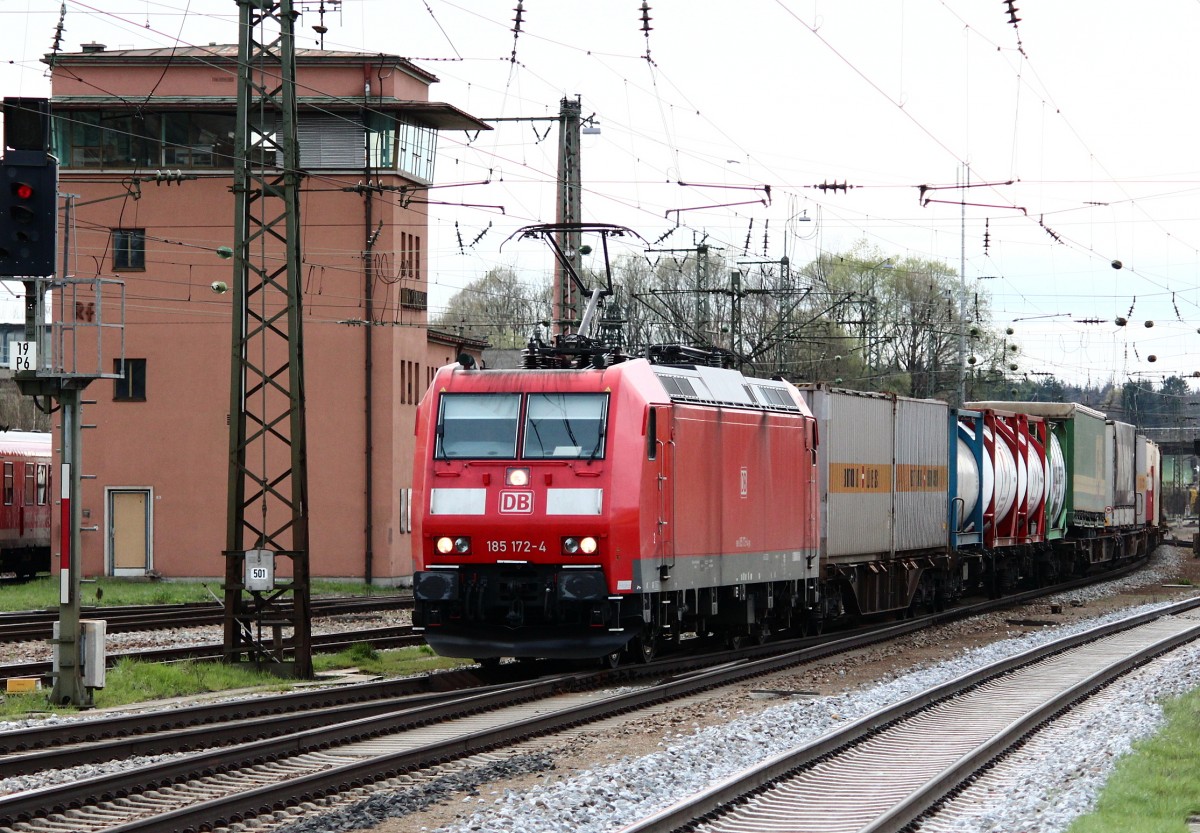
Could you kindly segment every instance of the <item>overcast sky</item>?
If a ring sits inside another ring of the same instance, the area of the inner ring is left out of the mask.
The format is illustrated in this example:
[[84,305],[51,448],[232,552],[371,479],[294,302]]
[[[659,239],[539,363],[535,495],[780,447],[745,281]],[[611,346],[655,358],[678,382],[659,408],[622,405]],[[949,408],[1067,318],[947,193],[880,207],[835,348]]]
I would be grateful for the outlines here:
[[[996,326],[1014,328],[1022,372],[1047,372],[1073,380],[1147,380],[1200,371],[1200,173],[1195,105],[1200,1],[1170,0],[1134,5],[1103,0],[1017,0],[1015,27],[1002,0],[650,0],[650,32],[643,31],[641,0],[523,0],[521,32],[514,38],[514,0],[347,0],[326,15],[325,48],[377,51],[409,57],[441,78],[430,94],[482,118],[557,115],[562,96],[581,96],[584,115],[594,114],[602,133],[583,137],[584,220],[624,224],[660,247],[691,247],[704,237],[731,258],[805,261],[863,244],[880,259],[931,258],[962,274],[968,292],[990,292]],[[438,183],[490,181],[488,185],[439,189],[439,200],[503,206],[504,210],[442,206],[434,210],[429,253],[433,305],[498,264],[534,271],[547,262],[538,243],[504,240],[521,225],[554,221],[557,136],[549,122],[504,122],[484,135],[441,134]],[[85,41],[137,48],[236,42],[236,0],[67,0],[62,50],[76,52]],[[53,46],[61,0],[0,0],[4,95],[49,95],[42,56]],[[317,1],[303,4],[300,46],[316,46]],[[842,192],[811,187],[833,182],[855,186]],[[968,179],[976,188],[946,189]]]

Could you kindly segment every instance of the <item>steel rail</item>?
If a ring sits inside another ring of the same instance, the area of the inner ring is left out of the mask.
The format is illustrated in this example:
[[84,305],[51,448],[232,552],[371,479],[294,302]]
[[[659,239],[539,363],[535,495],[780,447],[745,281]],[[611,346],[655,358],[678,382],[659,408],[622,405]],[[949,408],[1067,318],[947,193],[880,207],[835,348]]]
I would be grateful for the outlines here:
[[[106,620],[108,633],[145,631],[222,624],[224,608],[214,603],[182,603],[178,604],[115,606],[88,606],[81,608],[81,618]],[[55,609],[0,613],[0,642],[28,641],[51,638],[53,624],[58,621],[59,612]],[[414,606],[411,596],[323,598],[312,601],[313,617],[329,617],[388,610],[409,610]]]
[[[415,769],[433,762],[453,758],[589,721],[618,714],[735,681],[788,664],[788,659],[775,657],[752,661],[740,661],[640,690],[614,695],[578,708],[565,709],[441,740],[412,750],[370,758],[219,799],[214,799],[148,819],[121,824],[112,831],[184,831],[223,825]],[[0,800],[0,820],[7,824],[73,806],[102,801],[168,785],[200,775],[231,772],[242,766],[276,760],[288,755],[376,736],[420,722],[411,709],[378,718],[353,721],[230,749],[195,754],[133,773],[120,773]],[[468,710],[496,708],[506,695],[502,694],[463,698],[457,705]],[[1073,641],[1090,639],[1102,632],[1131,626],[1131,622],[1165,615],[1165,609],[1091,631]],[[506,696],[546,696],[550,688],[538,690],[534,684]],[[910,703],[937,700],[944,696],[938,691],[911,698]],[[1042,655],[1063,650],[1073,640],[1066,640],[1052,649],[1040,649]],[[1200,606],[1200,597],[1177,605],[1177,610]],[[863,733],[872,731],[880,724],[863,721],[859,724]],[[981,671],[976,676],[982,679],[988,675]]]
[[[1099,626],[1021,653],[976,670],[863,717],[839,731],[833,732],[795,749],[786,751],[682,800],[645,819],[621,828],[620,833],[669,833],[692,828],[699,820],[719,815],[723,809],[743,801],[792,775],[914,714],[997,677],[1112,634],[1140,626],[1155,619],[1200,608],[1199,596],[1172,605]],[[1188,632],[1166,638],[1144,650],[1090,676],[1012,724],[973,753],[965,756],[861,831],[865,833],[897,833],[946,796],[974,772],[1040,725],[1095,689],[1159,653],[1200,636],[1200,622]]]
[[[335,653],[348,648],[355,644],[367,643],[378,649],[384,649],[424,645],[424,637],[412,632],[411,626],[395,626],[311,636],[312,647],[320,653]],[[111,668],[124,659],[162,663],[186,661],[221,661],[223,657],[223,646],[219,644],[200,644],[188,646],[148,649],[133,652],[111,653],[106,654],[106,666]],[[35,677],[45,680],[52,674],[52,661],[47,661],[0,665],[0,679],[28,677]],[[284,648],[290,647],[290,640],[284,640]]]
[[[374,681],[216,703],[180,707],[0,732],[0,756],[63,746],[86,744],[75,752],[74,764],[110,759],[106,748],[126,737],[176,731],[199,725],[211,726],[250,718],[282,715],[340,705],[423,695],[449,697],[453,692],[527,680],[528,669],[508,666],[482,673],[464,670],[434,672],[417,678]],[[783,656],[786,664],[799,664],[896,638],[937,623],[1005,607],[1011,601],[997,600],[959,608],[954,611],[872,628],[841,637],[804,638],[742,649],[738,655],[748,658]],[[616,671],[574,672],[557,677],[565,688],[581,689],[672,674],[685,674],[729,660],[729,654],[674,654],[648,665],[630,665]],[[29,761],[33,771],[59,766],[48,756]],[[19,765],[0,757],[0,778]],[[168,740],[161,746],[149,740],[140,748],[167,751]]]

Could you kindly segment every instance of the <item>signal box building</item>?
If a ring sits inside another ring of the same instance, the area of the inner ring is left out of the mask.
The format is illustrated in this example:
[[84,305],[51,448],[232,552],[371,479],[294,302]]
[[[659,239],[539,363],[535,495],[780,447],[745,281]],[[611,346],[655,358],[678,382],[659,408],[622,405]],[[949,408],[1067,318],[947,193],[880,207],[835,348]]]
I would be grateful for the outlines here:
[[[84,393],[82,445],[82,566],[85,575],[224,576],[226,545],[230,407],[231,299],[234,213],[233,170],[237,80],[236,46],[113,51],[95,43],[74,54],[57,54],[51,62],[54,153],[60,161],[60,194],[71,195],[59,235],[69,277],[104,277],[124,282],[124,375],[93,381]],[[427,97],[435,77],[399,56],[297,49],[299,159],[304,172],[300,203],[311,576],[401,584],[412,574],[408,506],[415,406],[437,367],[453,361],[464,348],[478,356],[482,347],[427,330],[427,217],[420,188],[432,184],[438,131],[488,129],[478,118]],[[82,302],[54,305],[61,324],[114,314]],[[105,374],[120,373],[118,343],[107,340],[97,361]]]

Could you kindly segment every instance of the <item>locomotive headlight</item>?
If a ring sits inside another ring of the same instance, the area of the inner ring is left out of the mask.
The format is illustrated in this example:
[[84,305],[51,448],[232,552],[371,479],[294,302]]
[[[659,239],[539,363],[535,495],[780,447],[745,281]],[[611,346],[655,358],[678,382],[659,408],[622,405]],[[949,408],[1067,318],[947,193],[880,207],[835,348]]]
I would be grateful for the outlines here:
[[464,554],[469,554],[471,549],[470,538],[466,536],[461,536],[454,538],[447,536],[443,536],[436,541],[436,548],[439,553],[444,555],[453,553]]
[[580,537],[571,536],[562,539],[562,547],[564,554],[571,555],[581,554],[590,555],[596,552],[597,548],[597,542],[595,538],[590,536]]
[[529,485],[530,481],[530,469],[525,467],[511,467],[506,469],[505,482],[506,486],[514,486],[521,487]]

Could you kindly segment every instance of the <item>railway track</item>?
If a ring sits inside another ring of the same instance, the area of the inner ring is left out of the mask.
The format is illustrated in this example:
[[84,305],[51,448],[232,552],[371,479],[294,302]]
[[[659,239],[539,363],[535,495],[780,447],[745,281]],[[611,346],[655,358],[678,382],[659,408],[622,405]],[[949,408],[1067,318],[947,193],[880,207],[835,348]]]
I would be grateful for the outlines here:
[[[571,667],[569,663],[544,662],[533,665],[510,664],[477,673],[469,670],[433,673],[417,678],[378,681],[158,711],[143,711],[132,717],[96,718],[12,732],[0,732],[0,754],[85,743],[92,754],[64,765],[106,759],[94,742],[102,738],[122,739],[137,734],[238,721],[355,703],[525,681],[534,673],[545,675]],[[841,634],[780,641],[741,649],[735,655],[750,660],[784,657],[786,662],[801,663],[900,637],[934,625],[1002,609],[1037,597],[1046,591],[1029,591],[1018,596],[981,602],[942,613],[913,619],[897,624],[886,623]],[[697,641],[694,649],[662,657],[653,664],[632,664],[601,673],[572,671],[562,676],[566,687],[594,687],[617,683],[632,683],[663,676],[689,673],[729,661],[730,653],[706,653]],[[366,641],[385,648],[421,642],[408,628],[384,628],[315,638],[325,648],[334,649]],[[220,660],[222,645],[206,645],[125,655],[146,661],[196,658]],[[34,666],[0,665],[0,680],[19,669],[30,669]],[[1054,588],[1057,593],[1083,583],[1074,582]],[[48,663],[37,663],[35,668],[48,671]],[[9,772],[0,758],[0,775]],[[37,765],[31,771],[53,767]]]
[[[410,626],[393,626],[310,636],[312,649],[320,653],[335,653],[357,644],[369,644],[378,650],[416,646],[424,644],[424,637],[413,632]],[[110,653],[106,654],[106,666],[111,668],[123,659],[134,659],[145,662],[218,661],[223,658],[224,645],[214,643],[139,650],[134,652]],[[0,679],[37,677],[44,680],[49,679],[52,672],[52,661],[4,664],[0,666]],[[285,649],[290,641],[284,640]]]
[[1057,641],[981,669],[868,716],[804,746],[778,756],[684,800],[650,818],[623,828],[622,833],[672,833],[683,829],[714,833],[820,830],[824,833],[899,833],[1043,725],[1129,670],[1200,636],[1200,599],[1193,598],[1157,611],[1106,625]]
[[[1028,590],[986,602],[960,606],[944,614],[922,618],[922,622],[932,623],[954,619],[1033,600],[1049,593],[1061,592],[1126,575],[1144,565],[1146,559],[1139,559],[1097,576],[1085,577],[1050,587]],[[380,650],[424,644],[423,637],[415,635],[407,626],[312,636],[314,650],[329,653],[337,652],[357,643],[367,643]],[[107,654],[107,664],[110,668],[125,658],[148,662],[215,661],[223,658],[223,644],[197,644],[187,646],[147,649],[139,651]],[[206,605],[166,605],[103,609],[85,609],[85,612],[108,615],[109,610],[117,610],[126,621],[138,622],[140,610],[147,610],[146,620],[166,621],[174,610],[177,624],[160,627],[181,627],[178,617],[186,615],[188,624],[205,624],[198,617],[213,615],[213,607]],[[380,599],[341,599],[323,600],[319,615],[345,615],[382,609],[410,609],[412,597],[397,596]],[[53,662],[47,661],[0,664],[0,680],[35,677],[49,680]],[[6,616],[10,625],[23,618],[53,621],[56,611],[26,611],[12,614],[0,614],[0,628],[4,625]],[[18,641],[0,631],[0,644]],[[741,651],[746,656],[762,655],[752,647]],[[380,603],[386,605],[382,608],[371,606]],[[224,620],[218,619],[208,624],[217,624]],[[49,638],[48,630],[42,638]]]
[[[165,762],[145,765],[134,771],[96,777],[0,799],[0,825],[29,833],[61,828],[64,818],[73,830],[172,831],[206,829],[262,815],[430,766],[434,763],[471,754],[584,722],[616,715],[786,667],[820,655],[849,650],[885,635],[861,636],[754,660],[727,661],[717,667],[673,674],[677,666],[668,663],[597,675],[572,675],[428,698],[424,704],[415,701],[371,706],[375,714],[330,712],[320,716],[316,727],[284,727],[282,719],[255,717],[247,724],[280,723],[279,736],[186,754]],[[616,694],[593,687],[604,682],[622,681],[629,690]],[[907,622],[888,629],[888,638],[922,626],[921,622]],[[37,754],[11,755],[12,766],[35,765]],[[650,674],[654,679],[631,686],[631,673]],[[59,769],[73,765],[68,755],[50,765]],[[204,729],[191,731],[191,745]],[[173,748],[195,748],[181,743]]]
[[[105,620],[107,633],[146,631],[223,624],[225,608],[215,602],[209,603],[99,607],[83,607],[80,618]],[[393,596],[314,598],[311,603],[313,617],[345,616],[388,610],[409,610],[414,605],[411,596],[397,594]],[[51,639],[53,625],[60,617],[56,609],[0,613],[0,644]]]

